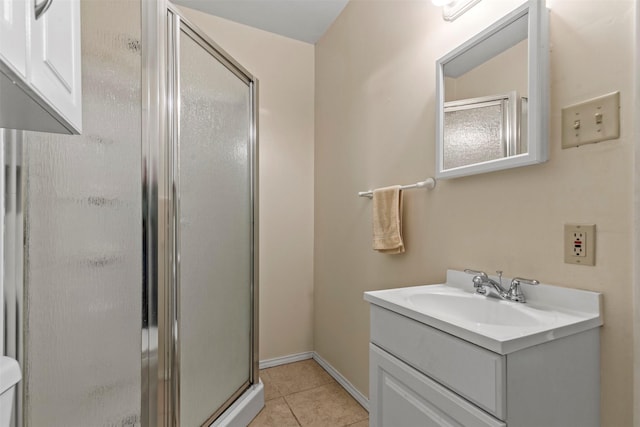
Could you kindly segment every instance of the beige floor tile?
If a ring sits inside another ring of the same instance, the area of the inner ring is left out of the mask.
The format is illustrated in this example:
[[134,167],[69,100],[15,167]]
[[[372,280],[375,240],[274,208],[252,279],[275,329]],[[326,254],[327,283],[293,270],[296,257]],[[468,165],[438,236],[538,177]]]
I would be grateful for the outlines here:
[[265,402],[282,396],[281,394],[273,384],[269,374],[267,370],[260,370],[260,377],[264,385],[264,390]]
[[249,427],[300,427],[288,406],[282,397],[267,401],[265,406],[255,419],[249,424]]
[[347,427],[369,427],[369,422],[368,417],[367,419],[350,425]]
[[280,392],[282,396],[306,390],[336,381],[318,364],[312,359],[302,361],[270,368],[265,370],[273,386]]
[[368,413],[338,384],[334,382],[313,389],[285,396],[286,401],[302,427],[333,427],[346,426],[367,419]]

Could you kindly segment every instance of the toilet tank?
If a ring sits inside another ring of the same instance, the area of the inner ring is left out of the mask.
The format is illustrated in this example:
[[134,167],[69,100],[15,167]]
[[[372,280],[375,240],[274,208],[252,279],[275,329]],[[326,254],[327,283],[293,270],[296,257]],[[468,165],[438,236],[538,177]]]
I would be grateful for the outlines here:
[[0,427],[9,427],[13,408],[13,400],[15,392],[15,385],[21,380],[21,373],[19,365],[17,361],[8,357],[2,356],[0,359]]

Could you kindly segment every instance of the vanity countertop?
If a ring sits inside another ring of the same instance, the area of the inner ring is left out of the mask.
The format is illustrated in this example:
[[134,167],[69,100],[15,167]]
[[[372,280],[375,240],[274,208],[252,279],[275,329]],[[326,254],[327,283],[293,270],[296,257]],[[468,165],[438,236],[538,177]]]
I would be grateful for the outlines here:
[[[508,354],[522,349],[601,326],[602,322],[602,293],[542,284],[536,286],[521,284],[527,299],[527,303],[519,303],[502,300],[493,296],[483,296],[474,293],[472,275],[448,269],[446,283],[366,292],[363,298],[370,303],[392,311],[453,335],[499,354]],[[502,278],[507,284],[509,279]]]

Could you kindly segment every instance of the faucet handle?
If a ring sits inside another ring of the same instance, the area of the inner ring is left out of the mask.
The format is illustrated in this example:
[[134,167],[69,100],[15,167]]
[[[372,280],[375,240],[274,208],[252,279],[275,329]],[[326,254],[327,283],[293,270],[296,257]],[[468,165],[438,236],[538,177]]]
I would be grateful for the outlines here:
[[536,285],[540,284],[538,283],[540,282],[534,279],[529,279],[518,277],[517,277],[512,280],[512,286],[516,286],[520,284]]
[[471,269],[465,269],[464,271],[465,273],[480,276],[486,278],[488,277],[486,273],[485,272]]
[[520,287],[521,284],[536,285],[540,283],[536,280],[532,279],[528,279],[517,277],[512,280],[511,285],[507,293],[507,298],[512,301],[516,302],[525,303],[526,301],[525,296]]

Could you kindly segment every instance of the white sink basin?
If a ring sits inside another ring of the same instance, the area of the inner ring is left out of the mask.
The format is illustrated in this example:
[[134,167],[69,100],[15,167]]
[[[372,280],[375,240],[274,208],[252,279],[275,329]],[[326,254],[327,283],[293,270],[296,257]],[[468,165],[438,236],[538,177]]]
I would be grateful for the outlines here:
[[[365,292],[365,300],[449,333],[498,353],[505,354],[561,337],[576,333],[602,325],[601,308],[601,294],[569,288],[564,288],[542,284],[537,286],[521,285],[527,298],[527,303],[520,303],[505,301],[495,297],[478,295],[473,292],[472,276],[461,272],[449,270],[447,274],[447,283],[443,284],[411,287],[369,292]],[[505,283],[509,283],[508,279],[503,279]]]
[[497,326],[524,327],[535,326],[542,322],[549,323],[549,319],[544,316],[536,315],[526,308],[521,307],[513,303],[468,293],[455,288],[449,290],[447,286],[437,285],[408,296],[408,301],[415,309],[428,312],[439,317],[456,321]]

